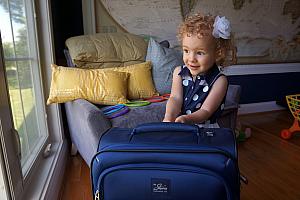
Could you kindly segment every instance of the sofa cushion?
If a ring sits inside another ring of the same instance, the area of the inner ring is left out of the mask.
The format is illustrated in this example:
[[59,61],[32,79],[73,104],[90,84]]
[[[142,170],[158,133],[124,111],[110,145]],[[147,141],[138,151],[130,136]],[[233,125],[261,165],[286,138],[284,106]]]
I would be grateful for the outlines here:
[[49,97],[47,103],[47,104],[56,103],[62,103],[73,100],[78,99],[85,99],[91,102],[96,104],[113,105],[120,103],[125,103],[129,100],[126,99],[127,93],[127,82],[129,74],[124,72],[108,71],[104,71],[100,69],[83,69],[59,66],[52,64],[52,77]]
[[150,38],[147,51],[146,60],[152,62],[152,74],[155,87],[157,91],[161,94],[163,94],[170,93],[171,89],[172,81],[172,76],[174,68],[177,66],[183,65],[182,56],[182,55],[181,51],[175,49],[167,48],[162,46],[152,38]]
[[73,62],[77,67],[86,68],[103,68],[115,66],[125,66],[137,63],[144,62],[146,54],[147,48],[147,42],[140,36],[135,35],[128,33],[97,33],[99,34],[77,36],[69,38],[65,42],[68,49]]
[[126,114],[116,118],[111,119],[111,121],[112,127],[133,128],[134,128],[138,125],[145,123],[152,122],[160,122],[164,119],[165,109],[167,101],[162,101],[164,102],[152,103],[150,105],[139,107],[130,107],[130,111]]
[[151,64],[152,63],[148,61],[148,62],[141,63],[123,67],[118,67],[102,69],[106,71],[110,70],[129,73],[128,88],[128,99],[137,99],[148,98],[158,94],[155,89],[153,82],[151,68],[152,70]]

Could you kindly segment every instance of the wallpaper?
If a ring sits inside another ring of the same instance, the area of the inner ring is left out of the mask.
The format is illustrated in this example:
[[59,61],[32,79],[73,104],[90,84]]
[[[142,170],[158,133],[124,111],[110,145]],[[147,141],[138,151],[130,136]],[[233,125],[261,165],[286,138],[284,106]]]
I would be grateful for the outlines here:
[[188,15],[199,12],[208,14],[226,16],[231,22],[235,40],[235,44],[237,48],[238,64],[263,63],[300,62],[300,0],[197,0],[166,0],[162,1],[156,0],[96,0],[95,10],[96,14],[96,32],[128,32],[149,37],[153,37],[159,41],[164,40],[169,40],[172,47],[179,47],[176,35],[177,28],[180,22]]

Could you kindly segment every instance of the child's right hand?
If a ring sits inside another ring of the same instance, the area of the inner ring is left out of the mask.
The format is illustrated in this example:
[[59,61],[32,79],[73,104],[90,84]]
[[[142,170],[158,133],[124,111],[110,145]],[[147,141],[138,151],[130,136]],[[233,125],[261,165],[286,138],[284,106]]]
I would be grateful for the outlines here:
[[163,122],[172,122],[172,120],[165,118],[164,117]]

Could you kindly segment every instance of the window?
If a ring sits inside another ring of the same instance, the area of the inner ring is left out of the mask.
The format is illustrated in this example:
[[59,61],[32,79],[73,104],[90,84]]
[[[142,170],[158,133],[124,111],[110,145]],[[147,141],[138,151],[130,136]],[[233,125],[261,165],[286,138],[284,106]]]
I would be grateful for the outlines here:
[[[43,189],[51,186],[51,181],[58,181],[58,179],[54,179],[61,170],[55,170],[63,167],[65,163],[58,162],[64,154],[65,146],[61,130],[59,106],[55,105],[48,107],[45,106],[45,97],[48,93],[51,72],[49,67],[53,60],[51,29],[51,21],[49,13],[49,1],[41,0],[37,1],[29,0],[0,0],[0,15],[1,19],[0,28],[1,37],[0,44],[0,82],[1,101],[0,112],[0,138],[2,142],[3,155],[6,168],[7,178],[6,183],[9,184],[9,195],[16,199],[24,199],[24,197],[31,199],[38,199],[47,194]],[[51,147],[51,157],[44,154],[46,147]]]
[[37,51],[37,46],[33,21],[31,16],[33,12],[25,4],[22,0],[0,0],[0,10],[2,21],[0,27],[2,38],[2,42],[4,53],[4,58],[6,75],[9,92],[11,110],[12,110],[14,129],[18,132],[20,149],[19,155],[21,160],[22,174],[25,177],[33,162],[36,158],[38,153],[41,149],[46,140],[48,135],[46,125],[45,113],[41,99],[42,99],[42,95],[40,75],[40,69]]

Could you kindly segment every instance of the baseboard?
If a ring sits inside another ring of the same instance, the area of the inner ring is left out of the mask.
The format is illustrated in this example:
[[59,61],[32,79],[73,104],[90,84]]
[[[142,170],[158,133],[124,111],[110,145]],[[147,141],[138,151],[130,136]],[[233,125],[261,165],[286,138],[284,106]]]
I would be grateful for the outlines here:
[[238,115],[248,114],[253,113],[265,112],[278,110],[282,110],[286,109],[286,108],[276,104],[276,101],[271,101],[267,102],[252,103],[248,104],[240,104],[239,110],[238,111]]

